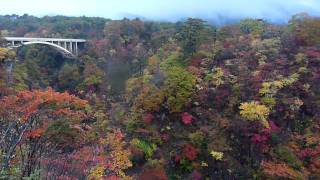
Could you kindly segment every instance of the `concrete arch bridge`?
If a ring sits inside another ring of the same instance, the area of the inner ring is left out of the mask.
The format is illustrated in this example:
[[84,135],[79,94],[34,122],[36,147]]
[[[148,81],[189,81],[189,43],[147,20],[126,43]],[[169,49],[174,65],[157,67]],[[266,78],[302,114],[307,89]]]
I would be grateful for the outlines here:
[[6,37],[2,38],[7,42],[7,47],[10,48],[17,48],[26,45],[36,44],[40,44],[47,45],[53,47],[65,55],[69,57],[74,57],[78,56],[79,49],[79,45],[80,45],[86,42],[86,40],[82,39],[69,39],[49,38],[37,38],[19,37]]

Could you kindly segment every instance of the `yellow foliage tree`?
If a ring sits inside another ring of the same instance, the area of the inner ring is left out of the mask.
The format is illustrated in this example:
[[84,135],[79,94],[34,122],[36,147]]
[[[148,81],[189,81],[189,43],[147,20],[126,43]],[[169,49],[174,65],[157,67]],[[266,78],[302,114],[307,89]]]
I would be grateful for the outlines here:
[[89,179],[101,179],[106,175],[104,170],[108,170],[111,174],[114,174],[124,180],[127,180],[132,178],[128,176],[127,176],[124,171],[125,170],[131,167],[132,167],[132,163],[129,158],[131,154],[130,150],[125,147],[125,143],[123,140],[124,136],[119,129],[115,129],[113,132],[109,133],[105,139],[101,139],[100,141],[100,145],[101,145],[110,150],[110,151],[103,152],[98,156],[102,157],[107,160],[106,162],[102,162],[93,168],[92,168],[90,172]]
[[298,80],[299,76],[299,74],[295,73],[293,74],[287,78],[282,78],[284,79],[269,82],[265,82],[262,84],[262,88],[259,90],[259,94],[262,96],[267,96],[271,97],[275,95],[279,90],[287,86],[289,86],[291,85]]
[[210,153],[211,156],[216,160],[222,160],[223,158],[224,153],[222,152],[220,152],[212,150]]
[[271,110],[276,103],[276,100],[274,96],[278,93],[277,92],[283,88],[284,88],[291,85],[298,80],[300,75],[297,73],[295,73],[290,76],[286,78],[279,79],[279,80],[264,82],[262,83],[262,87],[259,91],[260,96],[262,97],[261,102],[265,105],[267,105]]
[[244,118],[250,121],[260,121],[264,126],[264,127],[268,128],[269,126],[267,119],[268,116],[270,112],[269,108],[264,105],[260,105],[259,102],[255,101],[251,101],[253,102],[249,102],[241,103],[240,107],[240,115]]
[[223,81],[224,73],[222,68],[215,68],[213,69],[212,82],[215,87],[221,86],[220,85],[224,84],[224,79]]
[[15,57],[16,53],[15,55],[15,52],[9,49],[5,48],[0,48],[0,62],[5,61],[3,60],[9,59]]

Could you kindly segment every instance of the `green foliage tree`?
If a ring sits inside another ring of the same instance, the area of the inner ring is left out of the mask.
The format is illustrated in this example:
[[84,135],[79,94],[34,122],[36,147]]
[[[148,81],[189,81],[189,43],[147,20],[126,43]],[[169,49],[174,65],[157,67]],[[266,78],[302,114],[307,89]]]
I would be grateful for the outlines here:
[[88,90],[95,91],[99,90],[101,86],[107,87],[107,84],[103,82],[104,78],[105,78],[105,74],[97,65],[95,61],[97,61],[96,60],[89,57],[85,57],[84,64],[84,68],[82,73],[81,74],[83,80],[84,78],[83,82],[78,85],[78,89],[81,90]]
[[240,24],[240,28],[241,30],[244,34],[248,34],[252,33],[254,35],[261,35],[263,32],[265,23],[264,22],[264,21],[257,19],[243,19],[245,20],[241,20]]
[[183,107],[188,103],[194,94],[195,92],[196,78],[191,74],[182,68],[178,67],[171,67],[167,72],[167,77],[165,81],[165,86],[164,88],[169,108],[171,112],[179,112],[183,111]]
[[259,53],[267,57],[274,58],[275,58],[279,55],[281,44],[281,42],[279,38],[270,38],[272,39],[267,39],[261,40],[257,39],[252,42],[251,45],[253,49],[257,51],[257,53]]
[[181,41],[183,50],[185,57],[187,57],[190,55],[194,54],[199,46],[203,37],[201,33],[202,33],[205,28],[205,22],[202,20],[201,19],[189,18],[182,26],[178,33],[178,39]]
[[80,73],[77,65],[73,64],[65,64],[61,69],[58,76],[59,84],[60,88],[63,89],[75,89],[80,82]]
[[147,142],[143,140],[137,139],[133,139],[131,142],[132,145],[138,148],[144,152],[147,159],[150,159],[152,156],[154,152],[157,148],[156,144],[152,143],[152,144]]

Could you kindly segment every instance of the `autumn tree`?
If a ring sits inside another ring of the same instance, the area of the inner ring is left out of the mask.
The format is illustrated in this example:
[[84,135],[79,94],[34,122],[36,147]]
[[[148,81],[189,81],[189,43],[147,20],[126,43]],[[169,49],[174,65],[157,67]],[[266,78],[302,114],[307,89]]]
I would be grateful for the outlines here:
[[269,126],[267,119],[270,112],[270,110],[264,105],[260,105],[259,102],[253,101],[252,102],[248,102],[242,103],[241,104],[239,108],[241,111],[240,110],[240,115],[250,121],[260,121],[264,126],[268,128]]
[[94,61],[96,60],[87,56],[85,56],[84,59],[84,69],[82,75],[84,80],[81,84],[80,82],[79,88],[82,90],[85,90],[90,92],[94,92],[98,90],[103,83],[104,77],[105,77],[105,73],[102,70],[102,69],[97,66]]
[[61,134],[53,133],[52,126],[56,126],[57,129],[62,127],[57,126],[57,122],[67,122],[66,130],[78,132],[77,127],[81,127],[81,121],[87,117],[84,110],[88,106],[87,102],[67,93],[59,93],[50,88],[44,91],[40,90],[28,91],[22,91],[15,95],[7,96],[1,99],[0,104],[0,130],[1,164],[1,170],[4,172],[15,165],[14,162],[20,161],[22,176],[29,176],[33,171],[38,162],[37,159],[42,156],[42,154],[50,153],[50,150],[59,149],[62,151],[67,151],[62,147],[71,147],[80,142],[76,142],[77,137],[72,137],[73,141],[65,142],[57,140],[64,137]]
[[245,20],[241,20],[240,24],[240,28],[241,30],[244,34],[248,34],[252,33],[254,35],[261,35],[263,33],[265,22],[263,20],[257,19],[243,19]]
[[177,35],[179,40],[181,41],[185,57],[186,56],[194,54],[199,46],[203,37],[201,36],[201,32],[204,30],[205,26],[205,25],[204,21],[200,19],[190,18],[182,25],[182,26]]
[[270,161],[262,161],[261,165],[262,167],[263,173],[268,177],[278,178],[293,179],[305,179],[305,178],[302,173],[299,172],[288,166],[287,164],[283,163],[278,163]]
[[316,17],[312,17],[305,13],[294,15],[290,21],[290,25],[291,29],[295,35],[298,42],[304,45],[310,46],[319,44],[320,42],[320,18]]
[[167,78],[164,83],[165,83],[165,92],[170,111],[173,112],[181,112],[186,104],[191,101],[192,96],[195,93],[196,79],[193,75],[182,68],[178,67],[173,67],[168,70]]
[[79,67],[75,64],[65,64],[61,69],[58,76],[59,84],[60,88],[65,90],[66,89],[74,90],[80,82],[80,76]]
[[11,59],[15,57],[16,55],[14,51],[12,50],[10,50],[6,48],[1,48],[0,46],[0,62],[3,62],[5,60]]

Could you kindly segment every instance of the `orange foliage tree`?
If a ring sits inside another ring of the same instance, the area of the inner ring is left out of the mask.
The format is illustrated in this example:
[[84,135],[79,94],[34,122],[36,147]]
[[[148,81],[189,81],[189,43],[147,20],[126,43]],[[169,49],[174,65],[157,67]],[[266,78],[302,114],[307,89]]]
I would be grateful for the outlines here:
[[[62,93],[56,92],[53,89],[49,88],[46,90],[22,91],[14,95],[3,97],[0,102],[0,147],[2,156],[1,157],[1,170],[8,170],[13,165],[12,162],[16,162],[16,159],[22,160],[21,164],[22,176],[29,176],[32,172],[34,167],[38,161],[36,160],[42,155],[59,147],[61,151],[67,150],[60,148],[64,146],[56,139],[58,134],[52,133],[52,126],[57,124],[57,122],[67,122],[65,128],[68,130],[69,136],[71,131],[75,132],[80,131],[81,121],[88,117],[85,111],[88,106],[87,101],[79,99],[79,98],[66,92]],[[18,156],[17,155],[21,156],[20,158],[13,158]],[[73,136],[71,139],[76,139]],[[19,153],[16,152],[19,148]]]
[[115,129],[105,135],[100,134],[101,138],[97,141],[86,144],[80,148],[76,149],[72,152],[60,153],[53,154],[52,156],[47,156],[42,158],[42,163],[45,164],[42,173],[41,178],[45,179],[46,177],[50,177],[54,179],[87,179],[91,180],[102,179],[131,179],[131,177],[126,175],[125,171],[134,165],[129,159],[131,154],[124,140],[124,135],[119,129]]
[[263,170],[264,174],[272,177],[290,179],[305,179],[303,175],[299,172],[290,167],[284,163],[277,163],[270,161],[262,161],[261,165]]

